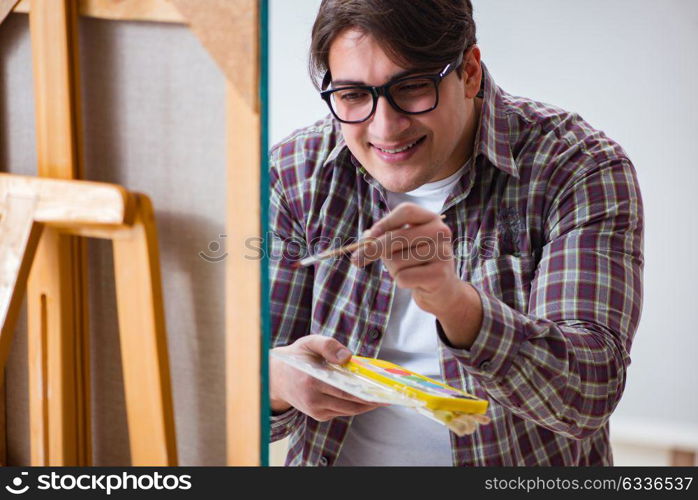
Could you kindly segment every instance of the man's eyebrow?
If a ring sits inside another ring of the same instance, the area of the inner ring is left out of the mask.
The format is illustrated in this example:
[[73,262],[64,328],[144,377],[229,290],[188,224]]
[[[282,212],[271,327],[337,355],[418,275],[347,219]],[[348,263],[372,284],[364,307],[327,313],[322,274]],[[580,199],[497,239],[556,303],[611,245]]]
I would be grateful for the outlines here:
[[[391,76],[386,82],[389,82],[403,78],[409,76],[413,74],[418,74],[428,72],[428,70],[414,68],[412,69],[405,70]],[[365,82],[356,80],[336,80],[332,79],[331,82],[333,86],[345,86],[349,85],[351,86],[355,85],[359,86],[363,86],[367,85]]]

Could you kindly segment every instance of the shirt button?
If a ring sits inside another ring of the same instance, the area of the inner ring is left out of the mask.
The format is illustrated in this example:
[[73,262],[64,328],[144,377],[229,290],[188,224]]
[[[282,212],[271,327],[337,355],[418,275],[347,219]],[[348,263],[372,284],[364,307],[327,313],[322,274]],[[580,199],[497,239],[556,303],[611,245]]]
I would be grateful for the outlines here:
[[380,330],[377,328],[371,328],[368,333],[369,334],[369,338],[374,341],[378,340],[380,338],[381,334]]
[[319,465],[322,466],[326,466],[328,465],[328,461],[327,457],[323,456],[322,456],[319,461]]
[[491,364],[490,360],[488,359],[479,363],[478,368],[483,371],[487,371],[489,368]]

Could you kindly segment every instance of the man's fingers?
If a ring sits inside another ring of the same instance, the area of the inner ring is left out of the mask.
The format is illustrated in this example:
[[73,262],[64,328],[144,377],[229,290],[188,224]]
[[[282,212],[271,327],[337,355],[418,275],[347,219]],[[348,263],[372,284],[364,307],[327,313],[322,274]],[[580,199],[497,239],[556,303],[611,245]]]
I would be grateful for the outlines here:
[[326,400],[322,406],[328,411],[340,415],[349,416],[367,412],[383,405],[373,404],[375,403],[361,403],[344,399],[336,398],[332,396],[326,396]]
[[327,421],[335,418],[349,416],[354,416],[369,412],[377,408],[372,406],[363,409],[359,409],[356,411],[351,413],[347,413],[344,411],[340,412],[327,410],[327,411],[322,412],[316,416],[310,415],[314,418],[319,421]]
[[[407,253],[411,248],[425,244],[430,244],[440,247],[443,242],[450,242],[452,234],[450,229],[437,214],[412,204],[401,204],[391,213],[373,226],[370,230],[369,242],[352,254],[351,259],[354,264],[361,267],[379,259],[389,259],[396,255]],[[408,221],[394,228],[383,230],[387,227],[392,227],[391,217],[395,217],[399,222]],[[409,220],[408,218],[415,214],[419,215]]]
[[388,231],[395,230],[401,228],[406,224],[415,225],[424,224],[435,218],[440,217],[436,214],[413,203],[401,203],[387,215],[373,225],[370,229],[369,235],[373,237],[377,237]]
[[[447,245],[451,246],[451,230],[439,219],[433,219],[429,223],[400,229],[386,233],[352,254],[351,259],[354,264],[361,267],[379,259],[388,260],[403,260],[415,257],[422,257],[422,263],[437,257],[436,251]],[[431,254],[426,250],[432,248]]]
[[416,263],[411,266],[405,266],[401,269],[393,272],[391,271],[399,288],[408,289],[413,289],[418,288],[425,291],[429,291],[439,286],[452,272],[445,267],[434,264],[421,264]]
[[[297,372],[289,383],[292,388],[284,398],[278,397],[279,401],[283,400],[308,415],[320,421],[325,421],[338,416],[348,416],[363,413],[385,405],[367,402],[304,373]],[[309,335],[299,339],[291,345],[278,349],[293,349],[322,357],[331,363],[343,363],[349,360],[352,354],[345,346],[335,339],[319,335]],[[276,373],[277,378],[280,373]]]
[[322,393],[335,398],[354,402],[364,404],[370,405],[374,405],[376,403],[369,402],[350,394],[349,393],[328,384],[323,383],[319,388]]
[[298,347],[308,352],[321,355],[325,359],[330,362],[335,363],[342,364],[348,361],[352,355],[351,351],[338,341],[330,337],[326,337],[321,335],[309,335],[297,341]]
[[[319,383],[314,386],[314,393],[300,405],[299,409],[305,413],[318,420],[323,421],[342,416],[350,416],[360,414],[387,405],[383,404],[373,403],[366,402],[341,391],[337,392],[332,391],[331,386],[326,386],[331,394],[325,393],[325,384]],[[342,394],[342,397],[338,397],[333,394]]]

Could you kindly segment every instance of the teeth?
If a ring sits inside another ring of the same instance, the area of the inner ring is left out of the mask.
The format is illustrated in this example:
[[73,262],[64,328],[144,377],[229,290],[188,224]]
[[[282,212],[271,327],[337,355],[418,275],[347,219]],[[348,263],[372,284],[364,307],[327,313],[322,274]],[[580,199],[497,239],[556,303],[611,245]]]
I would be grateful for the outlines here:
[[400,148],[394,149],[384,149],[376,146],[377,148],[378,149],[382,151],[387,153],[394,154],[402,152],[407,150],[414,146],[418,141],[418,140],[412,143]]

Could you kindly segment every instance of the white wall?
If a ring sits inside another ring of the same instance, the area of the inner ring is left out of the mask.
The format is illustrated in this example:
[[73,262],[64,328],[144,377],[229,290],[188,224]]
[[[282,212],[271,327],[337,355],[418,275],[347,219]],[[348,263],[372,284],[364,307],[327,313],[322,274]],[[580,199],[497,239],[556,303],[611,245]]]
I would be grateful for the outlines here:
[[310,34],[315,15],[320,4],[320,0],[269,0],[269,85],[270,105],[269,118],[270,126],[269,135],[270,143],[274,144],[290,134],[293,130],[310,124],[327,113],[327,107],[315,90],[308,75],[307,53],[310,42]]
[[[641,323],[631,354],[632,359],[626,391],[616,414],[622,418],[648,419],[648,433],[652,424],[698,428],[698,326],[692,313],[696,312],[698,261],[693,253],[697,248],[698,213],[694,193],[698,183],[698,92],[698,2],[687,0],[587,0],[583,2],[552,0],[474,0],[479,43],[485,61],[499,85],[510,93],[523,95],[579,112],[592,125],[607,132],[625,148],[636,166],[645,203],[646,231],[645,304]],[[278,141],[294,129],[307,125],[327,113],[307,76],[307,52],[310,30],[320,0],[270,0],[271,141]]]

